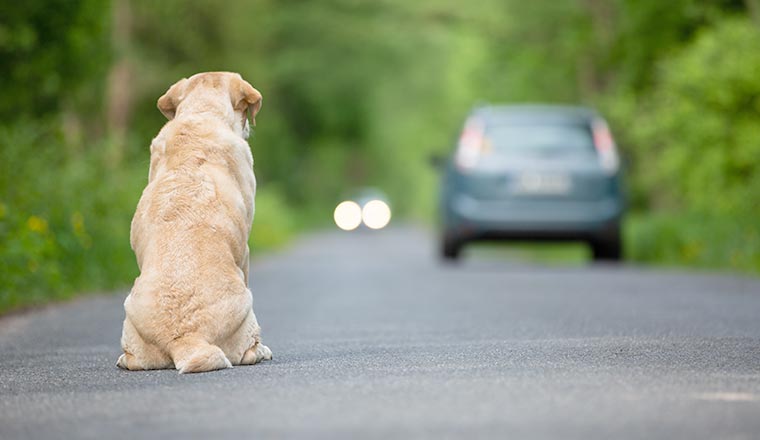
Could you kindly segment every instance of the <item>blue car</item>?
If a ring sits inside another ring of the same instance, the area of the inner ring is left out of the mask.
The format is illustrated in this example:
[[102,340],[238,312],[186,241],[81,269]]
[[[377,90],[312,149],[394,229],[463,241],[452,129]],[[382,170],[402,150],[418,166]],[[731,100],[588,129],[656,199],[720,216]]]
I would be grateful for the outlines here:
[[589,244],[595,260],[619,260],[622,254],[621,237],[621,221],[625,208],[620,162],[614,140],[606,122],[598,113],[589,108],[545,105],[502,105],[475,108],[466,119],[453,154],[445,165],[440,204],[442,225],[441,254],[446,259],[458,259],[465,244],[480,240],[519,240],[582,241]]

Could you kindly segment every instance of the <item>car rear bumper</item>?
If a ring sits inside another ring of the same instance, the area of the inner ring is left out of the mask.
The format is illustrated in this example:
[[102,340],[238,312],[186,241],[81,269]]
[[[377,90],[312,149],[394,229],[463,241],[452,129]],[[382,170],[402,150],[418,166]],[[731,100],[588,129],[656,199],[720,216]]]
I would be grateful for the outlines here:
[[559,199],[542,201],[532,200],[480,200],[461,194],[449,200],[446,209],[446,230],[454,231],[457,235],[474,238],[555,239],[577,239],[592,238],[601,234],[606,234],[618,225],[624,209],[621,198],[610,197],[591,201],[563,200]]

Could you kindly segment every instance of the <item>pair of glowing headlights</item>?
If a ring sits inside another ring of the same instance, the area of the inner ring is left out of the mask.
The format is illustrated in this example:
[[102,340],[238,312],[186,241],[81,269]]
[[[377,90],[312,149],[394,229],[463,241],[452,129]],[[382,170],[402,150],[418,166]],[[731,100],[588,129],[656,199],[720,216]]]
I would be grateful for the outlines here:
[[334,212],[334,221],[339,228],[346,231],[350,231],[356,229],[363,223],[370,229],[381,229],[387,225],[391,218],[391,213],[389,205],[382,200],[374,199],[367,202],[362,206],[353,201],[344,201],[337,205]]

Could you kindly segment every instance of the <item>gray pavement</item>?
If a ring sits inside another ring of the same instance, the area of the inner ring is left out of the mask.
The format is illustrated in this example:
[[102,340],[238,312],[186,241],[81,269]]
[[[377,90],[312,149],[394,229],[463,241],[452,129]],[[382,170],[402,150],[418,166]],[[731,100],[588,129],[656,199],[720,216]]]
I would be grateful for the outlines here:
[[127,372],[116,369],[124,294],[90,296],[69,303],[0,319],[0,439],[85,438],[338,438],[755,439],[760,438],[760,280],[746,277],[599,265],[577,267],[548,266],[473,254],[459,267],[437,264],[430,235],[414,228],[400,228],[374,233],[323,233],[304,238],[280,253],[253,260],[254,307],[275,360],[264,364],[196,375],[179,375],[174,371]]

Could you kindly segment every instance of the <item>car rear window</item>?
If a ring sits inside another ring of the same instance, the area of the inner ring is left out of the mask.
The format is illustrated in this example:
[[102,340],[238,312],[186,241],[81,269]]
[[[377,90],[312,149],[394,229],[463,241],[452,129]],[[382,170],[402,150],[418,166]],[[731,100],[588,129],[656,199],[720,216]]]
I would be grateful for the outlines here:
[[555,155],[560,156],[586,156],[595,154],[592,132],[588,126],[580,124],[551,124],[529,123],[511,123],[509,124],[496,124],[488,126],[485,134],[489,144],[494,153],[508,155],[541,156]]

